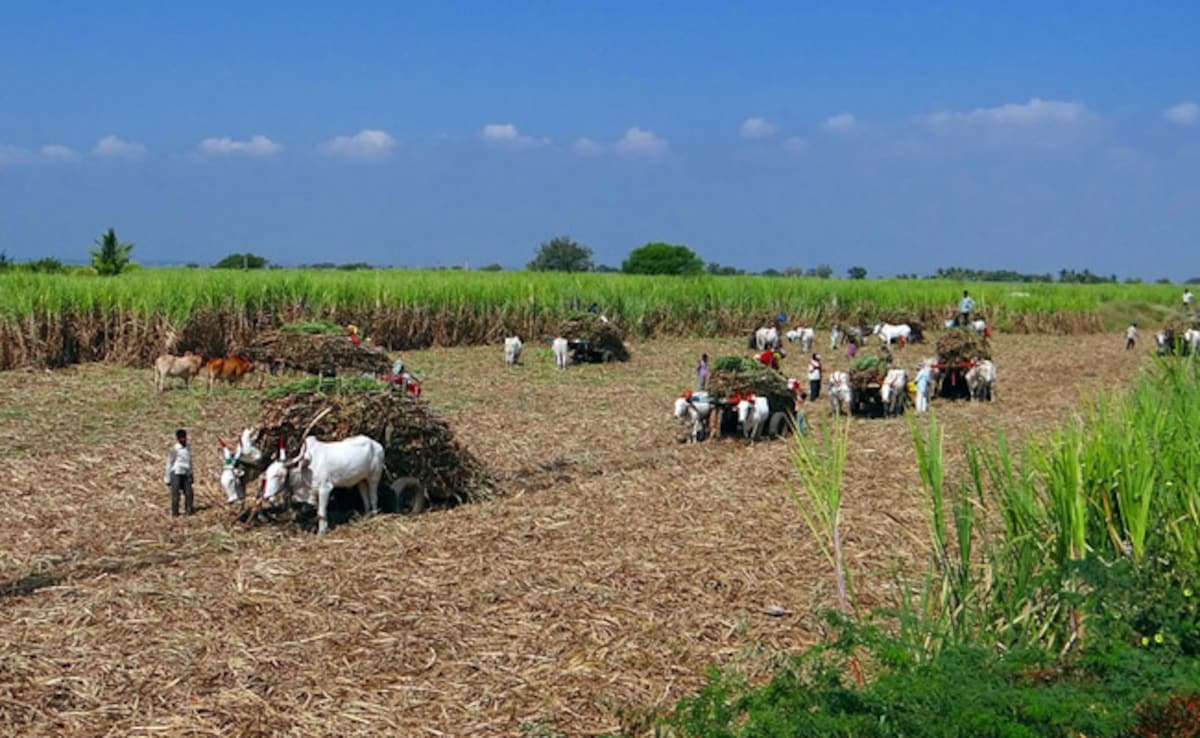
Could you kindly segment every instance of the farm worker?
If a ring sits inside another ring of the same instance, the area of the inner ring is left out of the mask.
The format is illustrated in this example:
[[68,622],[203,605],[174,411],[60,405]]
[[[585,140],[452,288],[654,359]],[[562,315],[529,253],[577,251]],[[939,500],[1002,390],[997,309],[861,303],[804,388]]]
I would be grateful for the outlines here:
[[852,360],[856,357],[857,351],[857,346],[854,340],[850,339],[847,344],[847,355],[848,359]]
[[915,379],[916,391],[916,408],[919,413],[924,413],[928,411],[929,391],[929,386],[932,379],[932,366],[928,363],[923,363],[918,371]]
[[1194,300],[1194,296],[1190,288],[1185,290],[1182,299],[1184,309],[1190,308]]
[[797,385],[794,390],[794,404],[796,431],[800,436],[807,436],[808,430],[804,408],[806,394]]
[[1137,323],[1133,322],[1127,329],[1126,334],[1126,341],[1125,346],[1126,350],[1132,350],[1135,346],[1137,335]]
[[705,390],[709,372],[708,361],[708,357],[707,353],[702,353],[701,357],[696,369],[697,373],[697,390],[701,391]]
[[840,330],[838,324],[834,323],[832,326],[830,336],[830,349],[832,351],[837,349],[840,337]]
[[819,399],[822,366],[819,354],[813,353],[810,360],[808,373],[809,385],[810,387],[809,396],[814,401]]
[[965,326],[969,325],[970,319],[970,314],[974,311],[976,304],[973,298],[970,297],[968,291],[964,289],[962,298],[959,304],[959,326]]
[[775,369],[779,369],[779,357],[782,352],[778,352],[768,349],[760,354],[759,361],[764,365]]
[[170,491],[171,513],[172,517],[178,517],[179,498],[180,492],[184,493],[185,515],[192,515],[194,511],[193,504],[193,495],[191,453],[188,443],[186,430],[181,428],[176,431],[175,436],[177,441],[168,452],[164,477],[164,481]]

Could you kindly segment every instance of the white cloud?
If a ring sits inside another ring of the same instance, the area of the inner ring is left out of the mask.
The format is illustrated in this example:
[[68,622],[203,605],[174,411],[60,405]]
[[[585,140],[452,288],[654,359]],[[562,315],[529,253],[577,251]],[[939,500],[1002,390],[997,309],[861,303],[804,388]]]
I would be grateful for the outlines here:
[[633,158],[641,158],[656,159],[662,156],[667,148],[667,142],[650,131],[640,129],[635,126],[626,131],[625,135],[613,144],[613,150],[620,155]]
[[792,136],[783,141],[783,148],[787,151],[794,154],[803,154],[807,152],[809,148],[809,142],[800,137]]
[[774,135],[779,128],[774,124],[761,117],[751,117],[744,120],[741,126],[740,131],[742,137],[753,139],[766,138]]
[[100,158],[109,159],[141,160],[146,155],[147,149],[141,142],[124,141],[115,135],[109,135],[99,140],[92,150],[93,155]]
[[943,111],[926,116],[926,121],[935,126],[944,126],[960,124],[973,124],[993,126],[1016,126],[1027,127],[1045,124],[1069,124],[1083,121],[1091,117],[1084,103],[1073,101],[1045,100],[1038,98],[1031,98],[1027,103],[1011,103],[989,108],[979,108],[969,111]]
[[1170,122],[1183,126],[1190,126],[1200,123],[1200,105],[1194,102],[1187,101],[1179,104],[1167,109],[1163,112],[1163,117]]
[[212,137],[203,139],[198,145],[199,152],[203,155],[243,155],[253,157],[268,156],[280,152],[284,146],[263,135],[255,135],[248,140],[239,141],[226,137]]
[[41,157],[49,160],[62,162],[77,161],[80,157],[78,153],[72,149],[64,145],[56,144],[48,144],[40,147],[39,152]]
[[356,134],[349,136],[339,136],[320,144],[319,149],[325,154],[359,161],[377,160],[385,158],[395,146],[395,139],[387,133],[381,130],[364,129]]
[[540,144],[550,143],[548,138],[538,138],[522,135],[512,123],[498,124],[484,124],[480,134],[482,139],[487,142],[493,144],[519,148]]
[[597,156],[602,155],[605,151],[605,146],[588,138],[580,138],[574,144],[574,150],[578,153],[585,156]]
[[918,117],[918,121],[926,132],[934,134],[937,140],[929,143],[944,150],[948,144],[956,148],[1001,151],[1025,150],[1064,151],[1101,142],[1104,133],[1099,116],[1090,111],[1083,102],[1032,98],[1024,103],[1013,103],[964,111],[943,111]]
[[0,144],[0,166],[19,164],[29,161],[32,157],[30,152],[15,146]]
[[659,159],[665,154],[668,147],[667,141],[650,131],[632,127],[619,139],[609,144],[598,142],[588,138],[577,139],[572,147],[580,155],[593,157],[611,153],[628,158],[638,158],[652,160]]
[[829,131],[841,133],[848,132],[854,130],[858,127],[858,122],[853,114],[846,112],[831,116],[824,121],[824,128]]

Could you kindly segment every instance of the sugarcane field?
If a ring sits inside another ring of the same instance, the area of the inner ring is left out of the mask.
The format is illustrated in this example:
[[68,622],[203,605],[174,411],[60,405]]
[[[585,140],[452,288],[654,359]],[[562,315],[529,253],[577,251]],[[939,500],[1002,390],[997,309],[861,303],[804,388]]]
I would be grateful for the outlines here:
[[[19,365],[0,373],[0,487],[10,521],[0,555],[0,725],[12,735],[380,735],[649,734],[657,719],[703,684],[707,667],[733,668],[751,680],[767,678],[786,654],[823,640],[837,598],[821,546],[797,509],[794,445],[846,424],[842,541],[860,611],[889,604],[895,596],[896,572],[919,573],[928,554],[912,439],[917,372],[936,365],[928,403],[944,428],[948,480],[967,474],[964,446],[1001,431],[1013,445],[1054,428],[1101,393],[1122,389],[1156,354],[1153,344],[1126,351],[1120,334],[1094,331],[1063,335],[927,327],[919,343],[861,330],[846,342],[819,325],[807,335],[780,322],[765,345],[739,334],[711,337],[570,336],[574,355],[542,335],[502,336],[483,344],[390,350],[362,343],[367,327],[313,333],[274,331],[244,342],[244,367],[199,361],[204,336],[189,336],[198,359],[177,369],[141,350],[120,361]],[[177,427],[186,428],[194,469],[194,514],[169,515],[162,460]],[[369,494],[356,479],[327,478],[330,449],[353,436],[367,439]],[[994,363],[984,395],[969,388],[965,374],[982,362]],[[850,384],[849,404],[879,404],[852,413],[835,399],[833,377]],[[819,396],[809,397],[813,357],[820,360]],[[901,373],[888,403],[878,399],[893,370]],[[564,323],[583,334],[596,315]],[[700,355],[713,358],[698,387]]]

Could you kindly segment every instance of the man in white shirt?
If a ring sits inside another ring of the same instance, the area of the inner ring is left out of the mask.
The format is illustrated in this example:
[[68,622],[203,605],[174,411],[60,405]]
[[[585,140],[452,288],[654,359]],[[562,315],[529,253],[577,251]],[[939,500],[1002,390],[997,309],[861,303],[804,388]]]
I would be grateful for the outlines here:
[[193,495],[191,453],[185,429],[178,429],[175,434],[177,441],[168,452],[164,477],[164,481],[170,490],[171,500],[171,517],[178,517],[179,497],[182,491],[184,498],[185,515],[192,515],[194,511],[193,504]]

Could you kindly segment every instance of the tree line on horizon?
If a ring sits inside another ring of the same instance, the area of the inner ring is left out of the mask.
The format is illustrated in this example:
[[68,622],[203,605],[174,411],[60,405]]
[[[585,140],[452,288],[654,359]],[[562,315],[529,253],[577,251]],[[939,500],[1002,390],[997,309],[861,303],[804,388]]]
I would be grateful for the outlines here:
[[[685,245],[651,242],[632,250],[619,267],[594,263],[592,249],[564,235],[556,237],[539,245],[534,257],[524,268],[530,271],[578,273],[582,272],[688,276],[696,275],[833,278],[835,270],[826,263],[812,267],[788,266],[782,269],[770,268],[756,272],[714,262],[706,262]],[[1024,273],[1008,269],[992,270],[957,267],[941,267],[931,274],[923,276],[913,273],[894,275],[896,279],[933,279],[966,282],[1097,284],[1120,282],[1117,274],[1101,275],[1088,270],[1061,269],[1058,273]],[[113,228],[109,228],[89,251],[90,266],[83,269],[102,276],[112,276],[142,267],[131,259],[133,244],[120,242]],[[37,273],[67,273],[70,267],[52,256],[19,263],[8,258],[6,251],[0,251],[0,271],[23,271]],[[233,252],[214,263],[209,268],[247,270],[284,268],[261,256],[250,252]],[[306,269],[356,271],[385,268],[362,262],[340,263],[320,262],[300,265],[294,268]],[[867,268],[855,265],[846,270],[846,278],[856,280],[868,278]],[[506,271],[498,262],[476,267],[476,271]],[[1143,283],[1142,278],[1128,277],[1123,281],[1128,284]],[[468,270],[461,266],[439,267],[433,270]],[[1183,284],[1200,284],[1200,277],[1190,277]],[[1172,284],[1172,279],[1164,277],[1155,281],[1159,284]],[[201,268],[200,264],[188,263],[187,268]]]

